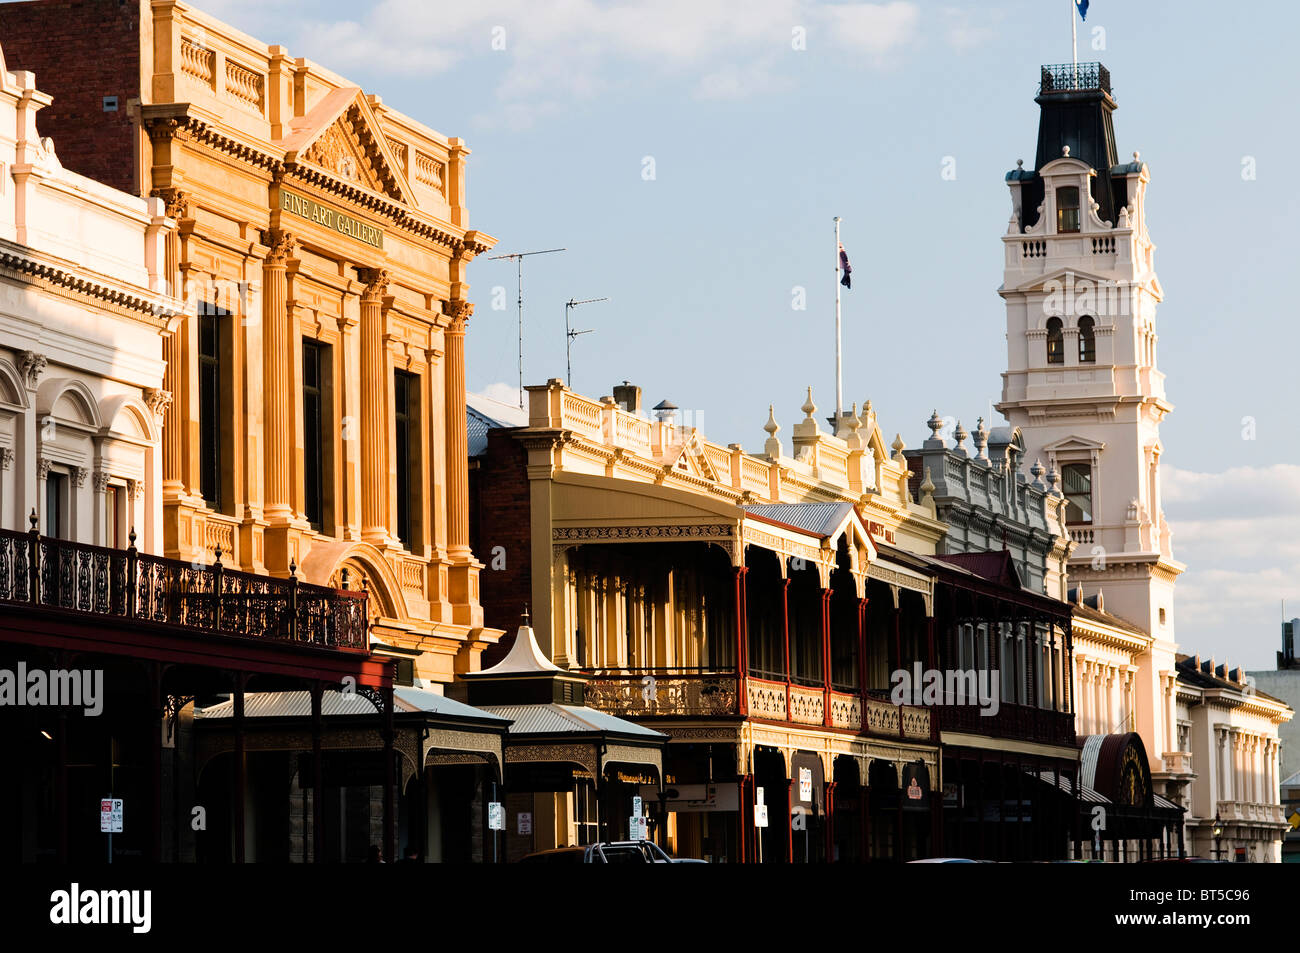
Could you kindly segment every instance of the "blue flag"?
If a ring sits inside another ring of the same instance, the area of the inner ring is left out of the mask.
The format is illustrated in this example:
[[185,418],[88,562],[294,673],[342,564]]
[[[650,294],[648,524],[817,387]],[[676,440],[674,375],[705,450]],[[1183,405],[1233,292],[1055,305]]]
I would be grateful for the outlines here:
[[1089,0],[1075,0],[1075,4],[1080,14],[1081,18],[1086,21],[1086,17],[1089,5]]

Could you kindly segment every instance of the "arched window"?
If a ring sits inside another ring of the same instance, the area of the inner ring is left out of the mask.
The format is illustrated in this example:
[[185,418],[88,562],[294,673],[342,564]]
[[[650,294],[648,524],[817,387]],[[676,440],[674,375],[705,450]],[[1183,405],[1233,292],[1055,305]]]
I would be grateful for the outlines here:
[[1052,364],[1064,364],[1063,327],[1061,319],[1054,317],[1048,320],[1046,325],[1047,335],[1047,363]]
[[1078,329],[1079,363],[1095,363],[1096,357],[1094,327],[1095,323],[1092,317],[1086,315],[1079,318]]

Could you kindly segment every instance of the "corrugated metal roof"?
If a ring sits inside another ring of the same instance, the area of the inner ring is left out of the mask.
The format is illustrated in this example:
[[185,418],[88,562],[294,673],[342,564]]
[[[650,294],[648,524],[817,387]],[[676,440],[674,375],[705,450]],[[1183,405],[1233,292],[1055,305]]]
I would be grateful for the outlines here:
[[[1036,777],[1049,784],[1055,783],[1062,791],[1072,796],[1076,793],[1074,783],[1070,777],[1045,770],[1036,773],[1032,771],[1024,772],[1032,777]],[[1080,800],[1088,803],[1109,804],[1109,799],[1092,788],[1086,785],[1081,785],[1078,792]]]
[[466,392],[468,448],[468,457],[479,456],[486,452],[488,431],[497,428],[528,427],[528,413],[520,408],[485,396]]
[[799,503],[795,504],[756,504],[743,507],[746,513],[809,533],[820,538],[827,538],[840,526],[853,507],[851,503]]
[[512,723],[509,729],[509,734],[584,734],[602,732],[639,736],[649,740],[659,740],[668,737],[662,733],[588,707],[544,703],[515,705],[483,706],[483,710],[509,719]]
[[[403,686],[394,687],[395,712],[422,712],[447,717],[504,722],[508,719],[448,698],[436,692]],[[311,694],[306,691],[249,693],[245,695],[245,718],[284,717],[311,717]],[[329,690],[322,694],[322,716],[378,715],[373,704],[364,696]],[[195,719],[233,719],[233,698],[195,712]]]

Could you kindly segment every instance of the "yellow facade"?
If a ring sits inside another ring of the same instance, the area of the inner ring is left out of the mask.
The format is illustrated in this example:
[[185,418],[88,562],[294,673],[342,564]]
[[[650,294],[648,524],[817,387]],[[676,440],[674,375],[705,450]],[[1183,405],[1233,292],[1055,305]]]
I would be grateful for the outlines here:
[[[179,2],[154,2],[143,9],[152,43],[141,51],[145,93],[136,108],[141,192],[163,197],[180,228],[168,248],[168,270],[190,310],[168,347],[166,388],[173,396],[164,425],[164,541],[167,556],[210,563],[218,549],[229,566],[324,584],[369,588],[376,641],[418,653],[415,676],[442,683],[477,667],[478,653],[500,633],[485,629],[477,592],[480,569],[468,546],[463,337],[470,314],[466,265],[496,240],[469,227],[464,193],[468,147],[384,106],[381,100],[316,64],[255,40]],[[319,419],[305,420],[304,360],[315,362],[309,375]],[[397,388],[401,387],[404,412],[397,423]],[[209,399],[214,376],[220,396]],[[220,444],[215,463],[209,440]]]

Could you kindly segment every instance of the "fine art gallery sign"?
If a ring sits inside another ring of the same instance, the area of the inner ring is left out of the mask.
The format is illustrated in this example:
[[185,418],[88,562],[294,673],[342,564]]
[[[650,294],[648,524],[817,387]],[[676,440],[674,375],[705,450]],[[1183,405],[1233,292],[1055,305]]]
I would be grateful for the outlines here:
[[381,229],[348,215],[325,206],[311,199],[282,188],[280,192],[282,210],[304,218],[375,248],[383,249],[383,233]]

